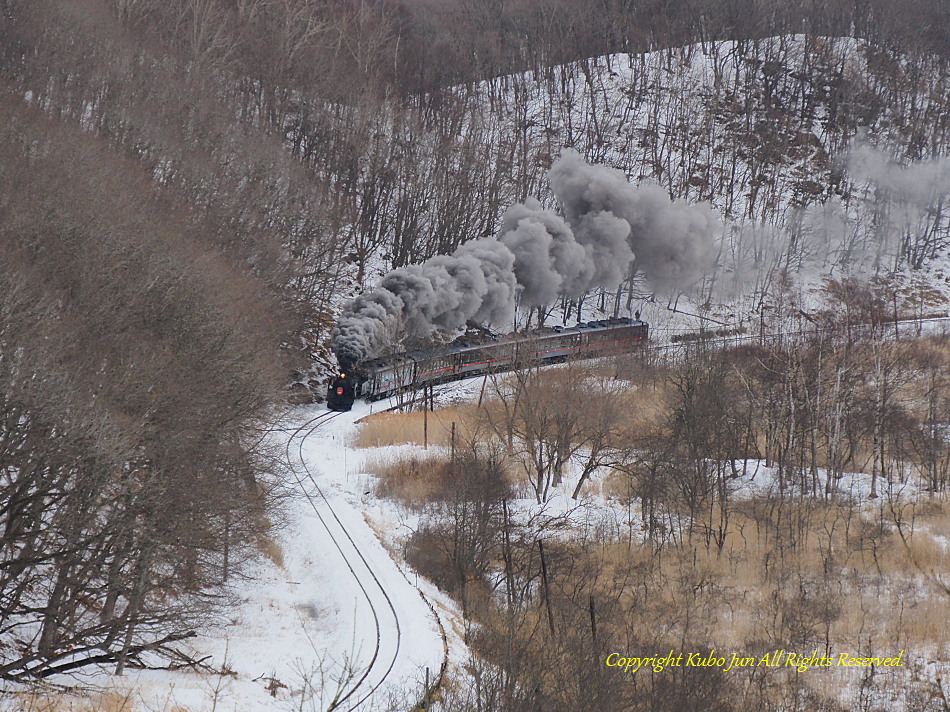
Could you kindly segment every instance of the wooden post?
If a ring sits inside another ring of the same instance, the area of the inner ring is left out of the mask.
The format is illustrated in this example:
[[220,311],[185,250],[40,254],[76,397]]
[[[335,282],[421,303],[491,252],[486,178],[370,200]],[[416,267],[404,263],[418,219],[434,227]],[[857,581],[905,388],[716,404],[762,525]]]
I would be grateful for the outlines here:
[[451,461],[454,466],[455,461],[456,449],[456,423],[454,420],[451,424]]
[[542,582],[549,626],[552,636],[554,635],[554,623],[550,600],[546,562],[544,554],[542,541],[539,538],[538,542],[540,555],[542,575]]
[[593,594],[590,594],[589,601],[589,609],[591,625],[592,635],[592,639],[596,644],[596,625],[595,606],[595,602]]
[[222,564],[223,570],[223,581],[227,583],[229,572],[229,553],[230,517],[231,513],[230,509],[226,509],[225,512],[223,552],[223,560]]
[[[898,310],[896,288],[893,293],[894,315],[894,324],[895,340],[899,340],[899,328],[898,324],[899,316]],[[918,330],[920,325],[920,322],[918,322]]]

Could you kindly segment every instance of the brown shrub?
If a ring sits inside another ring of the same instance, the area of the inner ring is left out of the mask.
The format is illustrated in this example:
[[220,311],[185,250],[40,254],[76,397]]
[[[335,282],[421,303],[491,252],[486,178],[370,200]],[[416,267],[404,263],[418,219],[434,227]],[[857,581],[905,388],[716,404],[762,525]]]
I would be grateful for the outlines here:
[[369,459],[366,465],[366,469],[379,477],[375,490],[376,496],[391,499],[397,499],[410,506],[419,506],[426,502],[444,498],[444,483],[442,479],[444,467],[447,461],[443,456],[436,455],[423,457],[411,456],[398,457],[384,462],[379,462]]
[[[28,692],[12,695],[17,701],[17,709],[23,712],[138,712],[141,708],[133,702],[134,690],[107,690],[103,691],[91,691],[86,693]],[[176,707],[169,712],[188,712],[185,708]]]

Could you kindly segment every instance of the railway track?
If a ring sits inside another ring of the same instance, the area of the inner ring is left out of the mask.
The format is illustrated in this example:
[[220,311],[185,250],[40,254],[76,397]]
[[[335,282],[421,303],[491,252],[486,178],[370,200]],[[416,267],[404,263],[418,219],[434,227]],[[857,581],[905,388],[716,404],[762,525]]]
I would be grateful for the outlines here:
[[[773,332],[745,333],[726,336],[713,336],[711,331],[708,336],[699,336],[698,332],[692,332],[695,338],[689,338],[674,342],[653,344],[643,347],[649,351],[660,352],[683,351],[700,346],[706,347],[721,346],[735,346],[761,344],[771,344],[781,340],[792,340],[815,336],[829,331],[827,327],[813,326],[808,328]],[[882,338],[889,340],[912,339],[924,334],[928,328],[950,326],[950,316],[931,316],[918,318],[907,318],[876,325]],[[867,323],[854,323],[851,328],[857,332],[869,328]],[[840,328],[835,330],[840,333]]]
[[[297,483],[353,578],[371,614],[375,638],[372,655],[364,669],[357,671],[331,702],[326,711],[351,712],[370,700],[379,688],[389,680],[400,654],[402,646],[404,625],[390,595],[373,566],[357,545],[337,511],[318,483],[315,474],[309,466],[304,451],[305,441],[319,429],[343,413],[324,411],[292,430],[286,445],[288,462],[298,461],[300,468],[292,467]],[[407,583],[418,592],[435,620],[441,634],[443,646],[443,660],[439,673],[434,682],[425,689],[421,700],[412,710],[426,710],[442,683],[448,659],[448,650],[445,630],[437,611],[417,586],[413,585],[401,567],[397,568]],[[385,631],[395,629],[395,636],[387,641]],[[296,458],[291,457],[296,447]]]
[[[280,429],[290,433],[287,443],[288,461],[292,461],[291,452],[294,446],[302,473],[294,467],[293,471],[301,490],[354,579],[371,613],[375,635],[373,653],[365,669],[355,674],[330,704],[328,711],[352,712],[371,699],[374,694],[389,678],[397,662],[403,641],[403,626],[389,593],[374,569],[348,531],[346,526],[320,486],[303,453],[305,441],[321,427],[344,413],[324,411],[295,428]],[[409,712],[426,711],[439,693],[447,667],[448,649],[446,631],[437,610],[421,590],[413,584],[402,567],[396,566],[402,577],[417,591],[436,622],[442,639],[443,660],[435,679],[426,686],[420,699]],[[768,342],[778,338],[799,338],[816,333],[813,329],[781,334],[736,335],[703,340],[703,346],[721,346]],[[672,351],[689,349],[695,342],[647,346],[650,351]],[[946,323],[949,317],[914,320],[919,331],[922,325]],[[395,629],[395,641],[384,641],[384,623]],[[393,410],[401,407],[397,405],[385,410]]]

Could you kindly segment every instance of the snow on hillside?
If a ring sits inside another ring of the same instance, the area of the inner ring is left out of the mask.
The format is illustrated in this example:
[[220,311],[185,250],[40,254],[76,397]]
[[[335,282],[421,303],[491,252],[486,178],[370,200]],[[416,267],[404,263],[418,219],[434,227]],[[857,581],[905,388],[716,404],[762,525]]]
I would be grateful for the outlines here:
[[[863,127],[844,122],[841,98],[860,84],[872,95],[880,89],[879,58],[860,41],[847,38],[806,38],[798,36],[751,42],[719,42],[645,54],[597,58],[535,76],[510,77],[476,91],[498,121],[497,134],[520,136],[538,161],[550,163],[565,146],[592,146],[586,157],[622,169],[632,178],[656,181],[674,195],[711,202],[725,218],[718,269],[691,295],[639,294],[630,307],[650,323],[654,342],[705,327],[768,331],[776,271],[789,272],[796,307],[805,313],[823,303],[822,280],[858,272],[866,276],[893,270],[901,289],[933,292],[932,303],[944,311],[950,271],[946,266],[947,217],[930,209],[931,190],[945,186],[941,162],[893,167],[865,160],[845,184],[837,173],[848,168],[850,142],[858,135],[887,151],[906,148],[905,129],[912,117],[887,110]],[[458,670],[469,656],[460,635],[465,628],[453,601],[408,569],[395,551],[417,521],[399,507],[370,495],[373,480],[363,473],[365,455],[348,446],[358,420],[374,408],[359,402],[353,412],[326,419],[290,442],[289,452],[301,477],[298,496],[288,504],[287,520],[277,527],[272,555],[233,588],[240,603],[228,613],[227,625],[202,631],[191,653],[220,674],[134,670],[118,683],[104,674],[71,677],[61,682],[127,687],[144,709],[231,710],[322,710],[369,672],[351,702],[366,698],[367,710],[414,704],[442,666],[444,629],[451,663]],[[549,516],[566,516],[580,529],[593,526],[634,526],[629,509],[595,495],[580,505],[559,493],[544,506]],[[748,494],[773,486],[770,469],[752,461],[735,486]],[[869,476],[854,473],[841,486],[858,499],[866,498]],[[612,315],[613,301],[588,298],[584,319]],[[922,116],[937,110],[939,94],[921,86],[917,108]],[[299,411],[288,424],[289,432],[325,412],[317,408]],[[888,210],[883,223],[870,218],[883,185]],[[923,192],[900,191],[926,174],[934,177]],[[465,385],[442,388],[443,398],[465,398]],[[535,506],[527,499],[517,505],[526,512]],[[914,249],[925,259],[912,265]]]
[[[468,654],[457,633],[463,628],[453,602],[411,571],[381,543],[392,540],[383,524],[368,518],[367,477],[359,473],[360,456],[348,447],[358,419],[370,411],[368,404],[357,404],[355,411],[334,417],[320,407],[295,412],[286,422],[287,451],[301,480],[295,496],[287,503],[286,520],[278,526],[267,556],[232,586],[236,603],[221,624],[199,632],[187,652],[202,663],[202,672],[129,670],[123,679],[101,671],[61,677],[51,682],[94,690],[112,689],[133,699],[136,709],[214,711],[325,710],[337,699],[342,710],[358,705],[361,710],[407,709],[421,700],[428,673],[430,685],[436,679],[444,660],[443,629],[452,663],[461,664]],[[20,697],[0,698],[0,710],[19,710]],[[387,508],[374,508],[383,517],[389,516]],[[316,417],[323,421],[308,425]]]
[[[950,237],[950,225],[942,205],[950,186],[950,165],[945,158],[950,142],[945,124],[947,80],[938,58],[893,56],[855,38],[794,35],[753,40],[710,42],[634,55],[617,54],[483,82],[474,90],[458,88],[483,108],[471,114],[492,126],[498,142],[513,142],[530,165],[550,165],[566,146],[580,149],[589,161],[622,169],[633,181],[654,181],[676,198],[709,202],[724,219],[717,269],[686,295],[656,293],[638,284],[630,311],[639,310],[656,329],[696,329],[701,319],[670,318],[672,308],[737,327],[758,320],[784,273],[807,311],[827,278],[870,278],[898,272],[902,287],[915,282],[948,293],[944,264]],[[546,184],[532,184],[526,174],[526,191],[551,202]],[[613,294],[607,297],[604,313],[614,311]]]

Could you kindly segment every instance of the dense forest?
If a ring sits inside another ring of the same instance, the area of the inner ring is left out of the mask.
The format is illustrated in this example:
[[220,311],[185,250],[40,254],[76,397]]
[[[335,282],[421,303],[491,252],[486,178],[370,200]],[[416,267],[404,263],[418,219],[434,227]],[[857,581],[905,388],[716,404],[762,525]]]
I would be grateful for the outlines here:
[[[227,583],[268,536],[279,515],[284,465],[264,436],[289,397],[319,395],[328,368],[331,331],[343,301],[387,270],[453,251],[469,239],[496,235],[507,207],[534,198],[557,210],[548,172],[564,148],[660,186],[669,198],[709,203],[723,222],[716,267],[690,290],[705,308],[742,300],[775,330],[790,313],[788,275],[835,272],[837,288],[883,333],[881,309],[919,315],[941,300],[923,282],[886,283],[888,272],[918,273],[950,245],[945,197],[950,186],[950,6],[939,0],[836,0],[831,2],[567,0],[0,0],[0,678],[36,679],[96,662],[121,671],[150,651],[176,661],[174,645],[228,598]],[[643,472],[656,479],[669,468],[709,476],[697,463],[749,455],[757,445],[799,491],[834,491],[835,479],[818,480],[819,465],[835,475],[866,452],[876,476],[902,458],[929,467],[933,492],[946,490],[946,452],[935,445],[946,399],[936,346],[905,354],[872,339],[859,349],[839,335],[804,349],[730,355],[750,373],[711,357],[672,377],[682,400],[670,425],[687,433],[671,451],[658,428],[626,494],[650,510],[670,492],[643,488]],[[681,483],[696,530],[666,534],[720,549],[733,531],[719,473],[709,481]],[[634,269],[616,291],[582,295],[608,314],[650,297],[655,288]],[[566,691],[511,701],[530,683],[512,673],[496,709],[582,708]],[[760,386],[727,421],[708,413],[710,382],[741,391],[754,381]],[[931,397],[934,411],[911,426],[889,403],[897,384]],[[802,401],[816,407],[790,419],[769,415],[759,433],[749,428],[765,400],[781,412]],[[715,678],[682,698],[728,710]],[[501,484],[483,500],[496,524],[505,495]],[[628,704],[661,710],[644,691],[632,690]],[[866,386],[853,423],[840,416]],[[495,641],[485,641],[486,659],[503,666]],[[579,599],[565,599],[563,616],[582,615]],[[534,478],[539,500],[550,471]],[[900,369],[919,365],[912,385]],[[510,565],[511,550],[490,553]],[[870,534],[854,546],[877,546]]]

